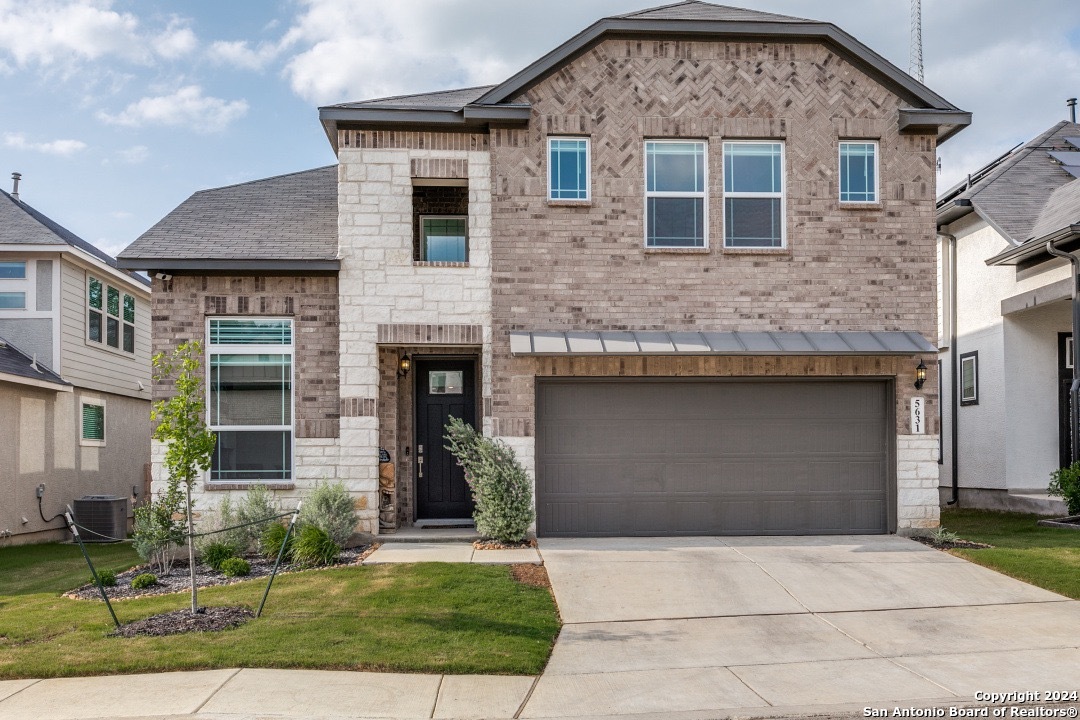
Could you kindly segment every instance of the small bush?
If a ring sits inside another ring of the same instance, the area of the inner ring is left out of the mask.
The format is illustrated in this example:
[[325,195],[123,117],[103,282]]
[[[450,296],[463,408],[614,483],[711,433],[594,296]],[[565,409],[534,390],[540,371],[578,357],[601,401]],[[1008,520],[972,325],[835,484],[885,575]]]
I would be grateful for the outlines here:
[[1051,472],[1051,481],[1048,488],[1048,494],[1064,498],[1069,516],[1080,515],[1080,461],[1069,466]]
[[249,575],[251,571],[250,565],[246,560],[236,557],[224,559],[220,566],[220,570],[226,577],[240,577]]
[[[97,573],[101,585],[107,587],[114,587],[117,583],[116,573],[111,570],[102,570]],[[91,583],[93,583],[93,578],[91,575]]]
[[340,546],[322,529],[313,525],[305,525],[300,530],[299,535],[293,548],[293,555],[296,562],[301,565],[310,567],[330,565],[336,560],[341,550]]
[[183,506],[183,498],[177,489],[172,488],[134,509],[133,547],[142,559],[150,564],[151,568],[162,574],[168,574],[172,566],[174,547],[185,542],[185,530],[183,521],[178,518]]
[[216,542],[205,546],[202,551],[202,559],[203,563],[216,571],[221,571],[223,562],[235,557],[237,554],[235,547],[223,542]]
[[484,437],[459,418],[452,418],[446,427],[447,447],[463,467],[475,503],[474,516],[477,532],[484,536],[506,543],[519,542],[525,538],[529,527],[535,519],[530,478],[517,459],[513,450],[503,442]]
[[263,534],[274,521],[266,519],[278,514],[273,502],[273,494],[263,485],[256,484],[250,488],[237,506],[236,515],[237,524],[254,523],[246,527],[237,529],[237,533],[242,535],[243,539],[242,551],[248,551],[255,550]]
[[[276,560],[288,533],[288,528],[280,523],[274,521],[264,532],[260,540],[260,551],[263,556],[267,558]],[[294,534],[288,537],[288,545],[283,556],[286,561],[291,559],[294,544],[296,539]]]
[[131,582],[131,587],[136,590],[145,589],[153,586],[157,584],[157,577],[151,573],[142,573],[133,578]]
[[339,548],[345,545],[353,533],[358,520],[352,499],[344,486],[341,482],[328,483],[324,482],[316,485],[313,491],[304,499],[299,519],[302,524],[316,527],[324,531]]
[[933,541],[942,544],[959,541],[959,537],[957,533],[949,531],[944,527],[939,527],[929,536]]

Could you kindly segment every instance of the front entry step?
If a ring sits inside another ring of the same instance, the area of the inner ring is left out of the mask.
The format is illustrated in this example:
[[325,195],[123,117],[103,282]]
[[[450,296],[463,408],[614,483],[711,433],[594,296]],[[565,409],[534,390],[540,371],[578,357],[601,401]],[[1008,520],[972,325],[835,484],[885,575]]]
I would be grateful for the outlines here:
[[437,519],[424,519],[415,521],[414,527],[423,529],[434,528],[474,528],[475,524],[473,518],[462,518],[458,519],[448,518],[441,518]]
[[422,528],[416,526],[400,528],[394,533],[381,534],[373,538],[374,541],[382,543],[450,543],[471,542],[481,539],[474,527],[430,527]]

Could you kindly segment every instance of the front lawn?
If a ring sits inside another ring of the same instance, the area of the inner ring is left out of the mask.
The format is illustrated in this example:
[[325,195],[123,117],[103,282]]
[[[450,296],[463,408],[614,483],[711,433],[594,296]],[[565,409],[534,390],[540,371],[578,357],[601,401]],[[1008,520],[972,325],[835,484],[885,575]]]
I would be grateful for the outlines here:
[[971,561],[1048,590],[1076,599],[1080,599],[1080,531],[1039,526],[1037,522],[1042,516],[969,509],[942,510],[941,525],[964,539],[994,545],[989,549],[956,549],[949,552]]
[[[377,670],[465,674],[537,674],[544,667],[559,628],[558,613],[548,590],[520,584],[512,578],[508,567],[433,563],[349,567],[283,575],[276,579],[262,618],[225,632],[127,639],[106,637],[113,627],[103,603],[65,599],[57,595],[85,581],[89,574],[77,547],[55,545],[0,549],[0,679],[239,667]],[[184,607],[190,596],[179,594],[113,602],[121,623]],[[266,582],[259,580],[199,591],[200,605],[257,605]],[[92,553],[115,570],[135,563],[123,546],[96,546]]]

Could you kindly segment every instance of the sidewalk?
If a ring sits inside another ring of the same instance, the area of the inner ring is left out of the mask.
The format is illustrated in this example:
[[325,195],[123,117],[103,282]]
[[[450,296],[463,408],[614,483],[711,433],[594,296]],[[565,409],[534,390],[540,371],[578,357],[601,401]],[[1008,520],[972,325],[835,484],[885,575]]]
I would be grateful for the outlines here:
[[440,562],[486,564],[542,564],[541,556],[536,548],[494,550],[476,550],[471,543],[448,542],[426,543],[402,543],[392,542],[383,544],[366,558],[362,564],[369,565],[395,563],[428,562]]

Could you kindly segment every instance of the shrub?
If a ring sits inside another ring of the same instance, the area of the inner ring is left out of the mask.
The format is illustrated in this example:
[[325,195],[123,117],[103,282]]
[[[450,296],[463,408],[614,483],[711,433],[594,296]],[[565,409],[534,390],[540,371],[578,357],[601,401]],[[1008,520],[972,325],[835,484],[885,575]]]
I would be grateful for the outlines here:
[[237,557],[232,557],[224,560],[220,566],[220,570],[226,577],[239,577],[249,575],[251,571],[250,564],[244,559]]
[[535,517],[530,478],[515,456],[514,451],[503,442],[484,437],[473,428],[458,418],[452,418],[446,427],[447,447],[463,467],[475,503],[474,516],[477,531],[482,535],[503,542],[518,542],[524,539]]
[[930,536],[933,541],[942,544],[959,541],[959,537],[957,533],[949,531],[944,527],[938,527]]
[[309,524],[302,527],[293,549],[294,558],[298,564],[309,567],[330,565],[335,561],[341,550],[340,546],[332,539],[326,531],[314,525]]
[[157,584],[157,577],[151,573],[142,573],[133,578],[131,582],[131,588],[137,590],[149,588]]
[[236,547],[223,542],[215,542],[206,545],[202,551],[202,559],[203,563],[216,571],[221,571],[223,563],[228,560],[237,556]]
[[1070,516],[1080,515],[1080,460],[1067,467],[1058,469],[1051,472],[1051,481],[1048,488],[1048,494],[1064,498]]
[[[114,587],[117,583],[116,573],[111,570],[102,570],[97,573],[101,585],[107,587]],[[93,578],[91,575],[91,583],[93,583]]]
[[[287,527],[278,522],[272,522],[264,532],[260,540],[260,551],[263,556],[270,559],[276,559],[286,538],[288,531]],[[296,538],[294,534],[288,537],[288,545],[283,556],[285,560],[291,559]]]
[[243,543],[240,547],[244,551],[251,551],[256,550],[263,534],[274,521],[266,519],[278,514],[273,503],[272,493],[263,485],[257,485],[251,487],[237,505],[236,514],[236,524],[243,524],[247,527],[237,529],[237,533],[243,538]]
[[185,535],[183,521],[179,519],[183,504],[183,497],[177,488],[170,488],[156,499],[152,498],[146,503],[134,509],[133,547],[143,560],[149,563],[152,569],[162,574],[167,574],[171,571],[173,556],[173,548],[183,543]]
[[327,483],[318,483],[313,491],[304,499],[300,513],[299,520],[303,525],[316,527],[325,532],[339,548],[346,544],[354,531],[358,520],[352,499],[341,482]]

